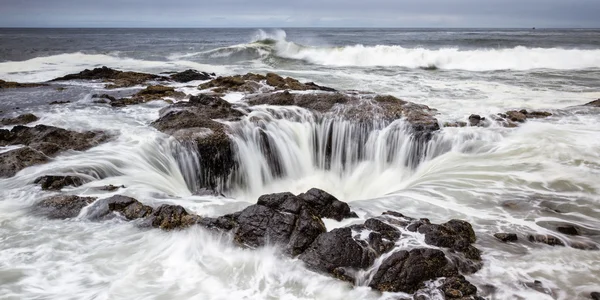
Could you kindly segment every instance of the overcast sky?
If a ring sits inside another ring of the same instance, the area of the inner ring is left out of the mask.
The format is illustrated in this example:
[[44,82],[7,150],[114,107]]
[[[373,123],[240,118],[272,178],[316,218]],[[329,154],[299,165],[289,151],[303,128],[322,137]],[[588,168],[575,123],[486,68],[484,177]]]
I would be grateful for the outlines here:
[[577,27],[600,28],[600,0],[325,0],[213,0],[209,1],[201,0],[0,0],[0,27],[333,27],[522,27]]

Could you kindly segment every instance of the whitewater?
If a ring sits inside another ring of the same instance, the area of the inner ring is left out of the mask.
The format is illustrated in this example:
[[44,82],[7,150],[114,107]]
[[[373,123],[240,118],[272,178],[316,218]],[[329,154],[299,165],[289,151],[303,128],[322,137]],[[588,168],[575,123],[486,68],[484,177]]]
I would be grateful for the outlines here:
[[[32,181],[43,175],[78,175],[91,181],[81,186],[64,188],[63,193],[104,198],[117,194],[133,197],[148,205],[175,204],[202,216],[217,216],[238,211],[255,202],[260,195],[278,192],[302,193],[311,188],[320,188],[349,203],[360,219],[324,220],[328,231],[393,210],[441,223],[451,219],[463,219],[473,224],[483,256],[484,268],[467,278],[491,299],[588,299],[591,292],[599,291],[600,252],[530,243],[502,244],[493,237],[493,233],[551,234],[567,241],[580,241],[600,245],[600,134],[598,109],[580,106],[600,97],[600,47],[589,37],[600,37],[598,31],[498,31],[349,29],[329,30],[294,29],[271,31],[238,30],[156,31],[150,43],[140,31],[127,35],[117,32],[47,32],[31,30],[18,33],[30,38],[28,43],[14,43],[9,32],[0,34],[0,43],[12,51],[0,50],[0,80],[35,83],[105,65],[116,69],[157,74],[190,68],[222,75],[273,72],[345,91],[385,94],[431,107],[442,128],[430,141],[417,150],[406,121],[355,123],[334,118],[317,119],[309,110],[299,107],[259,106],[238,122],[223,121],[229,128],[239,169],[222,185],[219,195],[206,195],[198,181],[201,157],[188,146],[149,126],[170,104],[161,100],[116,109],[94,102],[93,94],[131,95],[142,87],[107,90],[101,82],[71,81],[40,88],[0,90],[0,117],[7,118],[30,111],[41,119],[30,125],[43,124],[78,131],[103,130],[116,138],[86,151],[66,151],[47,163],[22,169],[15,177],[0,178],[0,299],[396,299],[404,294],[379,293],[365,286],[353,287],[334,278],[307,270],[301,260],[283,257],[275,245],[252,250],[236,247],[227,235],[216,235],[198,227],[172,232],[140,229],[131,223],[116,219],[103,222],[88,221],[85,208],[78,218],[52,221],[31,213],[31,206],[54,192],[43,191]],[[513,129],[494,123],[487,127],[451,127],[444,124],[467,120],[475,113],[491,120],[498,114],[514,109],[551,111],[552,117],[530,120]],[[204,81],[167,84],[191,96],[204,92],[196,87]],[[555,232],[556,225],[575,225],[582,235],[574,237]],[[243,106],[245,94],[236,92],[222,96],[230,103]],[[261,141],[266,135],[276,153],[266,156]],[[97,189],[105,185],[125,186],[111,193]],[[422,235],[410,239],[411,246],[425,244]],[[537,280],[543,284],[542,292],[526,285]],[[54,100],[70,100],[64,105],[47,105]],[[23,54],[36,43],[38,52]],[[78,41],[70,45],[55,43],[69,40]]]

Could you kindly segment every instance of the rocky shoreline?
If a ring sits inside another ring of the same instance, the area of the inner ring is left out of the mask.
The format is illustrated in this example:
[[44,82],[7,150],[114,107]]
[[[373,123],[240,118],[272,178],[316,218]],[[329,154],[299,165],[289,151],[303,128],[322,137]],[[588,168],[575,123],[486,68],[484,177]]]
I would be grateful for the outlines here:
[[[61,194],[40,200],[31,210],[34,214],[53,219],[82,218],[94,222],[117,218],[134,222],[142,228],[150,227],[165,230],[180,230],[192,226],[199,226],[219,234],[226,234],[239,247],[254,248],[270,245],[278,246],[282,255],[302,260],[308,269],[337,278],[355,285],[368,286],[377,291],[414,294],[414,300],[442,295],[445,299],[483,299],[480,291],[464,277],[483,268],[482,252],[476,247],[477,238],[470,223],[453,219],[443,224],[433,224],[426,218],[417,219],[392,211],[359,223],[327,231],[322,219],[344,220],[358,217],[348,205],[322,190],[312,189],[302,194],[281,193],[260,196],[255,204],[235,213],[216,217],[198,216],[177,205],[148,206],[133,198],[118,195],[102,199]],[[254,116],[252,112],[271,106],[306,109],[316,121],[336,120],[360,124],[368,131],[402,120],[411,135],[410,159],[405,164],[414,167],[427,152],[426,144],[444,127],[478,127],[499,126],[511,128],[530,119],[551,117],[553,113],[542,111],[513,110],[488,118],[473,114],[467,120],[440,124],[435,109],[389,96],[357,91],[343,91],[270,73],[264,75],[252,74],[218,77],[214,74],[190,70],[178,73],[158,75],[123,71],[103,67],[53,79],[50,83],[73,80],[98,81],[106,84],[106,90],[143,85],[147,87],[129,97],[119,98],[106,94],[94,95],[94,104],[108,104],[116,109],[157,100],[165,100],[171,102],[150,125],[196,151],[201,156],[199,187],[217,194],[227,190],[229,179],[237,176],[239,164],[234,154],[237,150],[232,137],[238,125],[248,121],[260,128],[273,120]],[[10,118],[2,118],[0,123],[13,129],[0,129],[0,146],[17,148],[0,153],[0,177],[11,177],[25,168],[44,163],[66,151],[84,151],[114,138],[109,133],[96,131],[80,132],[39,124],[30,127],[25,125],[38,122],[40,118],[30,113]],[[77,176],[47,175],[34,180],[44,190],[58,192],[68,186],[81,186],[87,181]],[[585,250],[598,250],[598,245],[561,239],[557,236],[530,234],[525,240],[552,246],[565,246]],[[272,152],[277,150],[266,135],[259,135],[263,151],[274,174],[281,176],[280,162]],[[187,95],[167,85],[174,82],[187,83],[194,81],[205,81],[197,87],[201,92],[196,96]],[[404,240],[415,235],[422,236],[426,245],[405,249],[396,247]],[[498,243],[519,243],[519,237],[515,233],[496,233]],[[24,88],[44,86],[49,83],[25,84],[0,81],[0,88]],[[243,101],[231,103],[222,98],[230,92],[243,93]],[[569,235],[578,235],[578,228],[571,226],[560,226],[556,231]],[[333,155],[330,136],[321,149],[329,158]],[[591,107],[600,107],[600,98],[585,105]],[[120,187],[108,186],[106,190],[115,191]]]

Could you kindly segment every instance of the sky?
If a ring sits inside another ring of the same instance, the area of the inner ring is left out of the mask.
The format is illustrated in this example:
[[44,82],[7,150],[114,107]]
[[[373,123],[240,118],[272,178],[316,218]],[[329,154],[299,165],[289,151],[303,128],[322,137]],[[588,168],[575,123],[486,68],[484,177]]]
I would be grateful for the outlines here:
[[214,0],[210,1],[202,0],[0,0],[0,27],[254,27],[428,27],[528,28],[533,27],[544,28],[600,28],[600,0],[324,0]]

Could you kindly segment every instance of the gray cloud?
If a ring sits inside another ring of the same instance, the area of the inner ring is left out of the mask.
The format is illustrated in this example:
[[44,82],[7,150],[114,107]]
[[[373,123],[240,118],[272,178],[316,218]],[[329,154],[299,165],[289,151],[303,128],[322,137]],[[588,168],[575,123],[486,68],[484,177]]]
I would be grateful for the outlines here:
[[300,0],[292,1],[256,0],[252,1],[234,0],[201,1],[195,0],[38,0],[3,0],[0,9],[0,27],[296,27],[300,26],[381,27],[582,27],[600,27],[600,0],[442,0],[370,0]]

